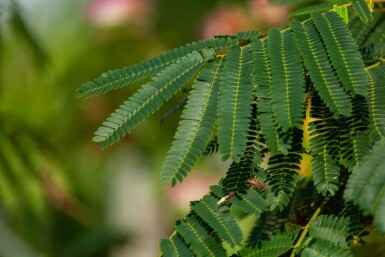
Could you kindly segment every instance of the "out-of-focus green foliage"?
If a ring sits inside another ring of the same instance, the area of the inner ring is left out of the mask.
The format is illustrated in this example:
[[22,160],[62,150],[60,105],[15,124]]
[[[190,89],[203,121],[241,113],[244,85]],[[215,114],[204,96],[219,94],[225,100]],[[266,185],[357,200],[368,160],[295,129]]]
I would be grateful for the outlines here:
[[[188,4],[195,9],[183,22],[175,23],[175,14],[182,15],[179,8],[185,8],[185,4],[173,5],[159,0],[157,12],[148,18],[149,22],[156,25],[143,34],[137,35],[132,25],[128,24],[107,28],[97,28],[86,21],[85,6],[92,1],[29,1],[5,0],[0,3],[0,239],[0,256],[107,256],[111,246],[130,240],[130,235],[117,231],[109,225],[106,217],[108,178],[104,170],[106,159],[117,151],[111,150],[103,153],[89,140],[95,126],[124,98],[119,94],[98,98],[91,102],[76,99],[76,88],[102,71],[130,64],[162,50],[192,39],[196,30],[190,27],[192,23],[197,23],[207,10],[213,7],[215,1],[199,6],[192,1]],[[158,133],[162,133],[164,140],[158,140],[158,147],[165,150],[171,139],[171,130],[175,128],[166,120],[161,128],[159,123],[160,117],[156,117],[127,140],[136,141],[139,137],[141,142],[139,151],[154,153],[156,149],[149,146]],[[164,107],[163,114],[173,107],[172,103]],[[178,23],[178,28],[169,25]],[[154,131],[154,126],[161,129]],[[183,30],[188,33],[178,33]]]

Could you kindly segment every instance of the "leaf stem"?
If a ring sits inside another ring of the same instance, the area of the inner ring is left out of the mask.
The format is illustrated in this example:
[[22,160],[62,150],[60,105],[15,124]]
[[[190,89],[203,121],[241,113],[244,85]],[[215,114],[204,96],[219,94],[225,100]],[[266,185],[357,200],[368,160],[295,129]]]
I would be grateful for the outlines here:
[[313,214],[311,218],[307,224],[304,228],[301,234],[301,235],[294,246],[291,254],[290,257],[294,257],[296,249],[300,247],[301,244],[305,238],[310,228],[310,223],[316,219],[319,215],[321,211],[327,203],[331,197],[332,196],[327,196]]

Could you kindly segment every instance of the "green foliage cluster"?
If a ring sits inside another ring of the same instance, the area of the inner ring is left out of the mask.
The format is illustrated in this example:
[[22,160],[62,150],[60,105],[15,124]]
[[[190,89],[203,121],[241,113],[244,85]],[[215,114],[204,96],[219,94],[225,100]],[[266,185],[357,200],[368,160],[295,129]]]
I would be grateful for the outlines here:
[[[292,12],[291,17],[301,16],[299,20],[292,20],[286,29],[273,28],[265,35],[255,31],[240,32],[232,36],[220,36],[190,44],[129,67],[108,72],[82,86],[78,91],[85,97],[90,97],[116,89],[143,78],[154,76],[115,111],[95,133],[94,141],[103,143],[103,148],[114,144],[162,106],[169,99],[193,80],[174,140],[166,158],[161,176],[162,182],[175,184],[183,180],[202,156],[207,156],[218,150],[223,160],[232,160],[232,164],[223,178],[201,200],[192,202],[190,213],[182,220],[176,222],[175,230],[169,239],[162,240],[160,245],[163,256],[352,256],[350,246],[361,242],[365,226],[373,225],[379,234],[385,234],[385,63],[385,15],[381,4],[369,0],[329,2],[301,8]],[[312,180],[298,174],[304,155],[311,155]],[[250,230],[241,229],[247,219]],[[304,124],[309,122],[309,130],[304,129]],[[367,216],[373,217],[373,223]]]

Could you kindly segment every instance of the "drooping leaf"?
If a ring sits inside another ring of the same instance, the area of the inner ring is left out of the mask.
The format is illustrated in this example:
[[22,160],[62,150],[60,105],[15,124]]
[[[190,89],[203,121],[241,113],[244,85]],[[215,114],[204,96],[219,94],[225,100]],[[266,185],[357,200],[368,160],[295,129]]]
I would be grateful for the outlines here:
[[218,93],[220,73],[223,67],[222,62],[213,61],[207,64],[199,74],[198,78],[193,85],[186,105],[184,110],[170,150],[167,155],[161,176],[162,183],[166,183],[171,180],[174,186],[177,180],[181,182],[197,161],[202,155],[212,135],[216,120],[216,116]]
[[359,94],[363,96],[366,96],[368,92],[368,88],[369,80],[367,74],[364,69],[364,64],[361,56],[359,52],[358,47],[354,41],[346,25],[341,18],[334,12],[327,12],[322,14],[318,13],[312,14],[313,21],[321,35],[333,65],[338,73],[339,79],[345,88],[347,92],[351,92],[354,95]]
[[339,155],[339,136],[337,126],[337,122],[327,108],[322,103],[318,97],[314,97],[312,100],[311,117],[315,119],[315,120],[309,123],[310,139],[310,151],[313,156],[311,163],[314,183],[319,193],[325,196],[329,193],[333,196],[338,189],[339,175],[340,169],[338,165]]
[[249,47],[242,48],[235,46],[228,50],[223,71],[221,75],[221,80],[219,92],[218,115],[218,140],[223,161],[231,157],[235,162],[239,162],[242,155],[246,148],[248,129],[251,117],[251,107],[253,87],[251,75],[252,73],[252,54]]
[[284,144],[280,144],[281,141],[277,126],[271,105],[270,86],[271,77],[267,51],[267,45],[258,40],[255,40],[249,45],[253,52],[254,83],[257,85],[255,95],[257,97],[256,101],[257,111],[258,112],[257,119],[264,138],[269,149],[273,153],[277,153],[281,150],[284,151],[287,149]]
[[303,75],[303,69],[298,51],[295,46],[295,42],[290,31],[281,32],[277,29],[270,29],[268,36],[268,49],[270,64],[270,68],[271,84],[270,88],[271,100],[275,117],[279,127],[282,128],[282,132],[286,132],[291,128],[300,128],[302,124],[304,108],[304,93],[305,89]]
[[351,112],[349,99],[346,93],[341,86],[330,64],[326,50],[314,24],[310,19],[302,24],[297,21],[290,22],[290,28],[294,31],[294,35],[297,46],[303,56],[305,65],[309,73],[315,88],[322,99],[328,107],[336,116],[341,115],[350,116]]
[[117,109],[103,124],[95,133],[94,142],[103,142],[103,147],[106,147],[119,141],[126,133],[130,133],[137,125],[161,107],[164,101],[168,100],[184,86],[194,75],[202,65],[206,61],[214,57],[216,52],[212,49],[203,52],[204,56],[196,52],[187,55],[163,71],[151,81],[145,84],[132,96]]
[[218,200],[212,196],[206,195],[201,201],[197,202],[192,202],[191,209],[215,231],[222,238],[232,246],[241,245],[243,240],[243,236],[239,226],[234,217],[230,213],[226,212],[220,212],[217,204]]
[[278,209],[281,211],[288,205],[295,190],[298,177],[297,173],[300,169],[299,166],[302,158],[301,154],[302,150],[302,131],[296,130],[293,136],[293,144],[292,148],[287,155],[280,154],[274,155],[270,157],[268,164],[267,175],[267,181],[269,188],[268,187],[267,200],[269,205],[269,209],[272,210]]

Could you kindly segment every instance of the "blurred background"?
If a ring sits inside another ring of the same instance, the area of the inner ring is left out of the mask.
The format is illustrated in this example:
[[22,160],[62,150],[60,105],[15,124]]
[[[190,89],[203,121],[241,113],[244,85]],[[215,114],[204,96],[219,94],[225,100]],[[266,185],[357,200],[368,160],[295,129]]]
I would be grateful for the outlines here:
[[174,188],[159,183],[159,176],[163,160],[171,143],[180,113],[176,112],[161,123],[162,118],[172,107],[183,99],[183,95],[177,97],[118,144],[106,150],[91,141],[94,132],[107,116],[138,88],[138,84],[89,100],[78,100],[76,88],[107,70],[130,65],[159,53],[187,43],[218,34],[232,34],[238,31],[258,28],[263,31],[272,26],[280,26],[286,24],[287,7],[272,6],[265,0],[222,1],[218,0],[33,0],[0,0],[0,257],[95,257],[110,256],[114,257],[133,256],[141,257],[158,256],[159,239],[170,236],[175,220],[187,214],[189,200],[199,199],[225,172],[227,163],[221,163],[216,155],[202,161],[185,181]]

